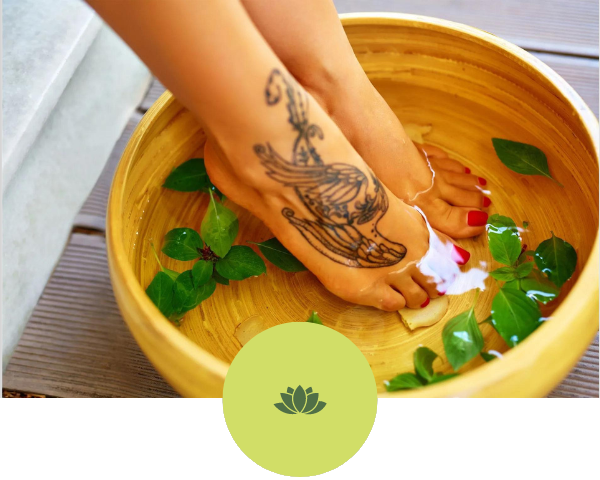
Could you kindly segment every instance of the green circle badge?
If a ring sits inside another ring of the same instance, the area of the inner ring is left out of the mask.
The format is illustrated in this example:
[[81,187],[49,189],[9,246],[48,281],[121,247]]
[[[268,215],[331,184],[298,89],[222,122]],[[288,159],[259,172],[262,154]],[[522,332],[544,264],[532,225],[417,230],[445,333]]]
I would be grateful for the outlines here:
[[366,358],[351,341],[331,328],[316,324],[303,322],[280,325],[262,332],[245,345],[235,358],[226,377],[223,395],[224,414],[229,431],[240,449],[257,464],[266,469],[282,475],[302,477],[321,474],[334,469],[346,462],[360,449],[371,431],[376,414],[377,396],[375,380]]

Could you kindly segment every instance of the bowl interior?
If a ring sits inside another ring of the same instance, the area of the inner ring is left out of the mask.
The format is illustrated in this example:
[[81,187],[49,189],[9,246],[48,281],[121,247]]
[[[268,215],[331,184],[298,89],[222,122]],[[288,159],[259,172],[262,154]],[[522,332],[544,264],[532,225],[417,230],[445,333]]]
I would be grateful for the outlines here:
[[[530,226],[523,234],[524,242],[534,248],[552,232],[573,244],[579,256],[576,277],[564,286],[560,299],[543,308],[549,316],[572,287],[590,254],[598,228],[598,167],[594,144],[580,118],[573,111],[583,102],[550,74],[548,79],[538,72],[547,68],[531,56],[525,60],[502,48],[460,33],[406,23],[397,26],[346,22],[346,31],[361,63],[373,83],[405,125],[426,127],[425,142],[441,147],[487,180],[492,202],[491,212],[510,216],[519,224],[526,220]],[[310,272],[286,273],[269,264],[267,275],[218,287],[213,296],[187,315],[179,331],[203,349],[229,363],[252,334],[274,325],[305,320],[313,309],[318,312],[325,324],[349,337],[369,359],[379,388],[383,391],[383,380],[413,369],[412,354],[419,345],[426,345],[443,356],[441,332],[446,320],[471,307],[473,293],[450,298],[450,308],[444,320],[432,327],[410,332],[401,322],[397,313],[388,313],[347,303],[329,293]],[[150,248],[150,240],[159,247],[166,232],[175,227],[199,228],[208,200],[204,194],[174,192],[160,187],[173,167],[193,157],[201,157],[205,137],[198,123],[176,100],[166,98],[148,112],[136,157],[132,158],[127,172],[123,217],[123,238],[130,266],[144,289],[159,269]],[[495,136],[536,145],[546,153],[551,172],[564,188],[543,177],[519,175],[504,167],[495,154],[490,140]],[[248,212],[227,201],[239,217],[240,231],[236,243],[259,242],[273,237],[266,227]],[[489,253],[484,236],[459,242],[472,253],[471,265],[498,268]],[[481,321],[489,314],[491,301],[497,289],[495,281],[489,278],[476,306],[477,318]],[[482,326],[486,348],[503,352],[508,347],[488,324]],[[161,255],[164,266],[179,271],[190,269],[194,262],[178,262]],[[483,361],[477,356],[463,370],[475,369]],[[447,362],[436,364],[436,371],[451,371]]]

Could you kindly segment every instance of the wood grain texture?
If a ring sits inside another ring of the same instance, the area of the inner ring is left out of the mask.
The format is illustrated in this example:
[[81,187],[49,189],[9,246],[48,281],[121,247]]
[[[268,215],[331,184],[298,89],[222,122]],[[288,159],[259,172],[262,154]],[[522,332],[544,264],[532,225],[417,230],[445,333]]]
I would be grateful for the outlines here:
[[[458,378],[417,391],[397,393],[392,396],[544,396],[568,374],[597,332],[597,255],[598,195],[597,120],[565,82],[539,61],[510,44],[478,30],[416,17],[391,15],[378,18],[346,17],[343,22],[356,54],[370,78],[403,122],[434,126],[425,141],[441,147],[486,178],[494,200],[492,209],[532,223],[524,241],[535,246],[553,230],[576,247],[580,259],[574,280],[563,290],[562,303],[547,310],[554,317],[521,346],[508,352],[502,361],[485,364],[475,358]],[[442,352],[440,332],[444,322],[416,332],[407,332],[395,315],[349,304],[329,294],[309,272],[289,275],[270,269],[268,275],[222,287],[197,309],[187,314],[182,329],[173,328],[150,302],[143,290],[158,269],[149,252],[149,239],[161,239],[169,229],[183,225],[198,228],[207,197],[164,190],[160,186],[172,167],[201,152],[204,136],[194,118],[170,96],[163,96],[147,113],[126,150],[118,168],[109,201],[107,243],[111,273],[119,305],[137,341],[165,377],[182,394],[192,396],[219,396],[227,365],[241,347],[234,334],[242,323],[260,317],[266,327],[305,318],[309,309],[318,309],[324,324],[345,334],[362,350],[372,367],[383,397],[383,380],[412,369],[412,352],[420,343]],[[541,145],[547,153],[551,172],[566,186],[562,189],[543,178],[520,176],[503,167],[496,159],[489,140],[495,136]],[[265,240],[271,234],[250,214],[231,204],[241,220],[238,242]],[[492,261],[484,238],[462,242],[478,261]],[[495,287],[482,293],[475,310],[482,319],[488,314]],[[447,318],[470,307],[471,298],[453,296]],[[488,348],[506,351],[503,343],[486,324],[483,332]],[[165,260],[166,267],[182,270],[191,266]],[[534,207],[552,205],[552,209]]]
[[499,1],[485,0],[333,0],[339,13],[364,12],[396,12],[430,16],[453,21],[476,27],[512,42],[526,49],[583,56],[598,57],[598,2],[594,0],[503,0]]
[[173,397],[178,395],[158,374],[137,345],[122,319],[113,296],[108,270],[104,236],[73,234],[65,251],[37,305],[3,377],[3,389],[65,397]]

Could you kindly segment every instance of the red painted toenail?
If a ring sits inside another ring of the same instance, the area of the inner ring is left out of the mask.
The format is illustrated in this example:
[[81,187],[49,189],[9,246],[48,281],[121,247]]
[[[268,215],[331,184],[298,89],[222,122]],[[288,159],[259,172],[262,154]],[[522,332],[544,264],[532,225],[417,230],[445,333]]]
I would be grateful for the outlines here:
[[483,226],[487,223],[488,215],[487,213],[479,211],[470,211],[468,214],[468,225],[471,226]]
[[430,302],[430,298],[426,298],[428,299],[419,307],[422,308],[423,308],[427,306],[427,304],[428,306]]
[[467,263],[469,261],[470,257],[470,253],[464,249],[460,247],[455,245],[454,248],[452,255],[452,260],[458,264],[459,265],[463,265]]
[[478,180],[481,185],[484,186],[488,183],[487,182],[484,178],[480,177],[478,177]]
[[444,291],[442,292],[438,292],[438,296],[444,296],[446,292]]
[[490,201],[492,200],[487,197],[484,197],[483,200],[483,207],[486,208],[490,206],[492,202]]
[[471,169],[467,167],[465,167],[465,172],[466,174],[470,174],[471,173]]

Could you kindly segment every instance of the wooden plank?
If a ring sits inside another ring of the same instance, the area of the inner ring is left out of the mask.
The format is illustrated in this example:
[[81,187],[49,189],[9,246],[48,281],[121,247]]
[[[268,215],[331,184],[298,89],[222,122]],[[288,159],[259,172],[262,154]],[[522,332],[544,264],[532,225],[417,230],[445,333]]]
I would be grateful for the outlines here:
[[152,82],[146,96],[142,101],[139,107],[140,111],[145,112],[148,110],[166,89],[156,77]]
[[595,398],[599,397],[599,385],[600,381],[599,366],[599,338],[597,334],[595,339],[583,356],[579,362],[564,381],[548,396],[551,398],[573,398],[590,397]]
[[597,0],[504,0],[500,1],[472,0],[333,0],[339,13],[362,12],[401,12],[442,18],[476,27],[506,39],[528,50],[593,57],[598,57],[598,18],[599,12]]
[[30,319],[22,337],[3,377],[3,389],[61,397],[177,397],[177,393],[163,380],[140,350],[121,317],[113,295],[109,277],[104,236],[74,233],[71,238],[63,256],[48,283]]

